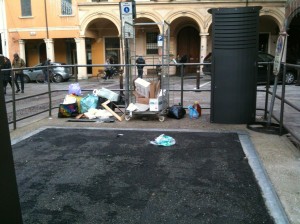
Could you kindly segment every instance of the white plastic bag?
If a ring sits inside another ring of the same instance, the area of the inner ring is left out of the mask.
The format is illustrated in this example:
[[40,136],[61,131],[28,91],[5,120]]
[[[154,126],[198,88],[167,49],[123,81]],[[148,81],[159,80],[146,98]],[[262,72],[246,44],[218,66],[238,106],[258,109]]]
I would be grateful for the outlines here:
[[165,146],[171,146],[175,144],[176,143],[175,139],[171,137],[164,134],[161,134],[160,136],[155,139],[155,141],[150,141],[151,144]]
[[117,102],[119,99],[119,94],[116,93],[110,90],[105,88],[100,88],[102,89],[94,89],[93,92],[94,95],[100,97],[105,98],[113,102]]

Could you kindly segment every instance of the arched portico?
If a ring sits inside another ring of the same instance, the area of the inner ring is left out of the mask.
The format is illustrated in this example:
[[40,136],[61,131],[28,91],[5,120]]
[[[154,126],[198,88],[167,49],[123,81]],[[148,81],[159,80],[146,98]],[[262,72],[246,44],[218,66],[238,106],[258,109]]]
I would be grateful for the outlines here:
[[121,28],[120,19],[115,15],[110,13],[98,11],[93,11],[82,19],[80,23],[81,24],[80,29],[80,36],[84,36],[88,27],[93,21],[97,21],[99,19],[105,19],[112,22],[117,29],[120,36],[121,32]]
[[259,41],[258,50],[264,52],[269,53],[273,55],[275,54],[275,48],[280,29],[280,25],[277,20],[273,17],[269,15],[260,15],[259,20]]
[[[181,16],[177,15],[172,16],[171,27],[171,33],[170,31],[171,39],[171,46],[173,46],[172,51],[178,62],[187,63],[198,63],[201,61],[200,58],[201,51],[200,46],[201,39],[200,38],[200,28],[199,23],[192,18],[187,16]],[[196,73],[197,66],[187,66],[185,72],[190,73]],[[183,56],[187,58],[186,62],[182,60]],[[176,71],[177,74],[180,71]]]
[[[292,13],[288,19],[287,28],[288,35],[287,48],[287,54],[286,61],[289,63],[296,64],[300,62],[300,8],[298,8]],[[300,83],[299,79],[300,77],[298,77],[298,83]]]
[[[84,53],[81,55],[77,55],[82,59],[81,61],[85,60],[89,64],[105,64],[105,59],[111,57],[114,59],[114,63],[121,63],[122,59],[120,39],[121,33],[121,26],[119,18],[117,18],[112,14],[107,13],[103,12],[95,12],[86,16],[83,20],[80,31],[81,37],[85,38],[85,44],[86,48]],[[99,69],[98,67],[92,67],[92,74],[96,75]]]
[[[196,62],[196,63],[200,62],[202,63],[204,59],[208,52],[209,37],[208,28],[211,21],[211,17],[208,13],[206,14],[201,14],[194,11],[179,11],[181,12],[176,12],[172,14],[170,13],[167,20],[171,22],[171,39],[173,39],[175,47],[174,52],[177,56],[183,53],[180,51],[186,51],[181,49],[181,42],[185,42],[184,40],[180,40],[182,35],[185,31],[185,29],[189,29],[189,32],[192,32],[193,34],[189,33],[189,34],[185,36],[188,36],[194,40],[188,40],[189,43],[194,42],[189,48],[193,49],[199,53],[195,55],[195,52],[190,53],[189,62]],[[190,72],[194,72],[195,68]]]

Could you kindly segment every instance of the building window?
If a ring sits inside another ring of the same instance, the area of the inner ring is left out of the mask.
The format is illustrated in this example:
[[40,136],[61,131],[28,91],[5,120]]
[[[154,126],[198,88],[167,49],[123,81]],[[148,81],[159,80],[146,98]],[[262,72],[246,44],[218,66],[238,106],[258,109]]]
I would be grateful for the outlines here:
[[112,58],[114,64],[119,64],[120,60],[120,39],[117,37],[109,37],[105,38],[105,57],[108,58]]
[[21,9],[22,17],[31,16],[32,16],[31,7],[31,0],[21,0]]
[[64,15],[72,15],[72,0],[61,0],[61,14]]
[[150,32],[146,34],[146,54],[158,54],[157,38],[158,34],[157,32]]

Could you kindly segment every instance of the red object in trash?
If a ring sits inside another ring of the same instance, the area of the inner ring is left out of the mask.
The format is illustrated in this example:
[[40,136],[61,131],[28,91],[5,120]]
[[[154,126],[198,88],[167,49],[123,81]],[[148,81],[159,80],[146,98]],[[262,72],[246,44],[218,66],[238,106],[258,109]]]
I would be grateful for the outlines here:
[[197,111],[199,114],[199,118],[201,115],[202,110],[200,105],[198,101],[195,101],[193,106]]

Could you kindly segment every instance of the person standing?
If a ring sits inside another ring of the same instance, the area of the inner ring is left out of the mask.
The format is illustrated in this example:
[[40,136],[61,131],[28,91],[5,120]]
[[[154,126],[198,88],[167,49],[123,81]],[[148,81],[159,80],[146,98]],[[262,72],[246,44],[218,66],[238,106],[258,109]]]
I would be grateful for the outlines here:
[[51,59],[47,58],[43,64],[41,65],[43,66],[47,66],[47,67],[43,68],[44,80],[45,83],[49,82],[48,81],[48,68],[49,68],[49,74],[51,71],[49,67],[48,66],[52,63],[51,62]]
[[138,78],[143,78],[143,70],[145,62],[144,58],[141,56],[139,56],[136,61],[137,65],[138,73]]
[[[12,88],[11,75],[11,70],[8,71],[1,71],[1,75],[3,75],[3,80],[4,94],[6,94],[6,89],[8,82]],[[1,69],[10,69],[12,68],[10,60],[6,57],[4,57],[4,62]]]
[[[21,92],[24,93],[24,77],[23,70],[16,70],[15,73],[15,84],[17,88],[16,93],[20,92],[20,88],[18,83],[18,79],[20,79],[21,85]],[[19,56],[16,52],[14,55],[13,63],[12,61],[12,67],[15,68],[25,68],[26,65],[24,60],[21,58]]]
[[105,75],[104,77],[101,77],[106,80],[110,78],[111,76],[111,62],[110,64],[111,60],[110,58],[107,58],[105,63],[105,67],[104,71]]

